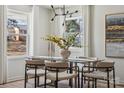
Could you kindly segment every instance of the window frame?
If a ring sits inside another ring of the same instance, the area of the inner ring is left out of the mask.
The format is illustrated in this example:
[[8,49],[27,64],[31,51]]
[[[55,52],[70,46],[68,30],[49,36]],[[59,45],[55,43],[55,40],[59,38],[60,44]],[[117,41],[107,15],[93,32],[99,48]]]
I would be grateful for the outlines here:
[[[80,20],[81,19],[82,20],[82,23],[80,23],[80,28],[82,28],[82,31],[79,31],[83,33],[80,33],[80,35],[82,35],[82,38],[80,38],[81,39],[81,46],[83,45],[83,46],[85,46],[85,43],[84,42],[85,42],[85,36],[84,35],[85,35],[85,30],[84,30],[84,20],[82,16],[76,16],[76,17],[66,18],[65,21],[66,22],[66,19],[68,21],[68,20],[75,20],[75,19]],[[82,47],[72,47],[72,46],[70,47],[71,50],[77,50],[77,49],[81,49]],[[82,27],[81,27],[81,24],[82,24]],[[66,30],[66,27],[65,27]],[[64,34],[64,32],[63,33]],[[66,24],[66,23],[65,23]],[[81,30],[81,29],[80,30]]]
[[27,57],[25,56],[29,55],[29,45],[30,31],[29,33],[30,27],[30,23],[29,25],[30,19],[30,13],[29,13],[22,11],[11,9],[7,9],[7,14],[8,12],[7,17],[7,22],[8,20],[8,14],[11,13],[16,15],[25,16],[26,16],[27,26],[27,33],[25,34],[18,34],[21,36],[26,36],[26,53],[24,55],[20,55],[14,56],[16,55],[11,55],[9,56],[7,52],[9,51],[7,51],[8,47],[7,44],[8,43],[7,37],[10,35],[17,35],[13,33],[14,34],[8,34],[8,29],[7,27],[6,39],[6,43],[7,41],[6,45],[7,47],[6,46],[6,51],[7,57],[11,59],[12,58],[18,58]]

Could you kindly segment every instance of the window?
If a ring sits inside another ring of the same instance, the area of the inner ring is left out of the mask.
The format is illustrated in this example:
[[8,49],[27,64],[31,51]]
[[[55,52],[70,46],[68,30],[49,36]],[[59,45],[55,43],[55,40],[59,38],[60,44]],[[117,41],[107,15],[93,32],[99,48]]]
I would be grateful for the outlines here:
[[75,42],[72,47],[81,47],[83,42],[82,39],[83,41],[83,21],[81,17],[75,17],[77,18],[72,18],[66,19],[65,23],[66,25],[65,29],[66,27],[66,29],[64,33],[64,37],[66,37],[68,35],[73,34],[78,32],[79,34],[76,38]]
[[8,28],[7,35],[7,55],[10,56],[15,56],[26,55],[28,50],[27,51],[28,41],[28,17],[27,15],[20,12],[10,11],[8,11],[7,22],[8,20],[7,25],[7,30]]

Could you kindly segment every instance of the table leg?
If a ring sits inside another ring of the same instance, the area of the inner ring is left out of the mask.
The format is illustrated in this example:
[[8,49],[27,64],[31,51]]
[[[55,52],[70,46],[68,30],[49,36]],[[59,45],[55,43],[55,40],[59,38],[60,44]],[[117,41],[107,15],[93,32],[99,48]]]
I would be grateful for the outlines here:
[[[77,77],[75,77],[75,88],[77,87]],[[77,63],[75,63],[75,66],[77,66]],[[78,82],[78,83],[80,83]],[[76,68],[75,69],[76,69]],[[79,77],[78,77],[79,78]],[[79,85],[79,84],[78,85]]]
[[[88,84],[88,88],[90,88],[90,78],[88,76],[88,81],[87,79]],[[92,63],[88,62],[88,67],[89,65],[88,69],[88,73],[90,73],[90,64]]]

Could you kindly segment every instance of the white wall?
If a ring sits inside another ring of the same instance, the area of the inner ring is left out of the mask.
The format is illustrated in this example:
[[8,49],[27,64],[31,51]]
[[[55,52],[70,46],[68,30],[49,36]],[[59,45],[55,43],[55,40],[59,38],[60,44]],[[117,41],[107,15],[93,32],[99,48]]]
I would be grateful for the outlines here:
[[[124,6],[122,5],[118,6],[120,5],[116,6],[118,5],[114,6],[110,5],[106,6],[108,5],[104,6],[100,6],[96,5],[98,6],[92,6],[91,9],[91,20],[92,18],[91,23],[92,24],[91,31],[91,36],[92,36],[91,40],[92,44],[91,49],[92,47],[92,56],[95,56],[101,58],[106,58],[105,55],[105,16],[106,14],[117,13],[124,13]],[[124,84],[124,72],[123,74],[124,68],[124,58],[108,58],[111,59],[115,61],[115,65],[116,75],[119,79],[120,77],[120,82],[123,82]]]
[[30,12],[32,11],[32,5],[8,5],[7,7],[10,9],[19,10],[19,11]]
[[19,58],[12,58],[10,59],[9,57],[7,64],[7,82],[14,81],[15,80],[19,80],[24,78],[24,74],[25,64],[25,58],[21,57]]
[[34,27],[34,41],[32,42],[34,42],[33,46],[34,44],[34,48],[33,52],[34,50],[34,55],[41,55],[45,56],[46,55],[47,57],[48,53],[48,42],[44,40],[43,40],[40,38],[46,37],[47,34],[50,33],[50,17],[49,19],[50,15],[49,17],[50,13],[49,15],[49,9],[45,8],[42,6],[34,6],[34,23],[33,21],[34,25],[33,23]]
[[3,50],[2,52],[3,48],[3,23],[2,25],[3,21],[3,6],[0,6],[0,84],[3,83],[3,71],[2,73],[3,69],[3,61],[2,58],[3,60],[2,55]]

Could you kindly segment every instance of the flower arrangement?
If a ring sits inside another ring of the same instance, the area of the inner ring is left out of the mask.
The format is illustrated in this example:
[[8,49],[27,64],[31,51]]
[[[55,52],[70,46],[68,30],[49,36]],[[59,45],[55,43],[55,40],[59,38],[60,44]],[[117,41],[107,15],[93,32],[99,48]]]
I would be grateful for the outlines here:
[[63,38],[56,35],[48,35],[47,38],[44,39],[52,42],[58,45],[61,49],[65,49],[68,50],[70,46],[72,46],[74,44],[76,37],[79,33],[75,33],[73,34],[66,36],[68,37]]

